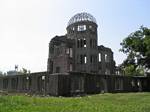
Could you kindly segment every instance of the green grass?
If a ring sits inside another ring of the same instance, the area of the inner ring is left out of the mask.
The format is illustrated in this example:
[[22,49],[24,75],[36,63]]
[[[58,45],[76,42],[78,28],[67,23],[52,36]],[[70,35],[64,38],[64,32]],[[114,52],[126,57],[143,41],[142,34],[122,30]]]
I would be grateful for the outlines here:
[[72,97],[68,98],[60,97],[42,97],[32,96],[32,97],[21,95],[16,95],[0,96],[0,112],[150,112],[150,93],[120,93],[116,94],[101,94],[89,96],[81,97]]

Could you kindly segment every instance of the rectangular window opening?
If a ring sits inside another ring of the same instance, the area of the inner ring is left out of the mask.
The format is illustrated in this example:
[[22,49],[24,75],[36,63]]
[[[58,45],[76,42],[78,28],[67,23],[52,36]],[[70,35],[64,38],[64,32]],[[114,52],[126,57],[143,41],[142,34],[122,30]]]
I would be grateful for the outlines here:
[[97,54],[99,55],[99,62],[101,62],[101,53]]
[[84,56],[80,55],[80,64],[84,63],[83,62],[83,57]]
[[105,62],[109,62],[109,57],[106,53],[105,56]]
[[84,56],[84,64],[88,63],[87,62],[87,58],[85,54]]
[[86,25],[79,25],[77,29],[79,31],[85,31],[86,29]]
[[69,55],[72,59],[73,55],[72,48],[69,48],[69,51],[70,55]]
[[84,48],[86,48],[86,39],[84,37]]
[[69,54],[69,48],[66,49],[66,54]]
[[72,71],[73,69],[72,64],[70,64],[69,71]]
[[60,73],[60,67],[56,67],[56,73]]
[[72,48],[67,48],[66,50],[66,54],[70,56],[69,57],[73,58],[71,57],[73,57],[73,53]]
[[90,62],[93,63],[93,56],[91,54],[90,58]]
[[110,70],[106,68],[105,73],[106,75],[110,75]]

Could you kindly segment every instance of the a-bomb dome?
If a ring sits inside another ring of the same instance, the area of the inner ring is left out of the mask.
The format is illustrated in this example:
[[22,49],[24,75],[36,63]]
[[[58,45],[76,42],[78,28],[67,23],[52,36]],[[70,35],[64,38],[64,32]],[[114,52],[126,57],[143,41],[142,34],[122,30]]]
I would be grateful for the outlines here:
[[96,23],[96,20],[91,14],[84,12],[80,13],[78,13],[72,17],[69,21],[67,26],[68,26],[75,23],[84,21],[88,21]]

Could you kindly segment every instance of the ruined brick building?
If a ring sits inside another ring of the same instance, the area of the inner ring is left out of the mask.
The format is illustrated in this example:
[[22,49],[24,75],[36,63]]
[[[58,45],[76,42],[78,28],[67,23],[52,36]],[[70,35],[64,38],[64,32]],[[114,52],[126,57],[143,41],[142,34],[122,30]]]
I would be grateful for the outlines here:
[[87,13],[78,13],[69,20],[67,27],[67,34],[62,36],[56,36],[50,41],[49,46],[49,53],[47,70],[51,73],[64,73],[72,71],[77,72],[96,73],[105,74],[109,75],[115,73],[115,63],[113,59],[113,53],[110,48],[107,48],[103,46],[99,46],[97,45],[98,41],[98,35],[97,30],[98,24],[97,26],[96,20],[91,14]]
[[96,20],[93,16],[87,13],[79,13],[74,16],[70,19],[66,29],[67,29],[67,34],[62,36],[56,36],[50,41],[49,46],[49,54],[48,58],[47,71],[45,72],[28,73],[23,75],[16,73],[16,75],[0,76],[0,91],[17,92],[33,94],[40,94],[56,96],[69,96],[81,94],[92,94],[104,92],[127,92],[150,91],[150,76],[131,76],[119,75],[115,73],[115,63],[113,59],[113,53],[110,48],[107,48],[103,46],[98,46],[97,43],[98,37],[97,33],[97,29],[98,25],[97,26]]

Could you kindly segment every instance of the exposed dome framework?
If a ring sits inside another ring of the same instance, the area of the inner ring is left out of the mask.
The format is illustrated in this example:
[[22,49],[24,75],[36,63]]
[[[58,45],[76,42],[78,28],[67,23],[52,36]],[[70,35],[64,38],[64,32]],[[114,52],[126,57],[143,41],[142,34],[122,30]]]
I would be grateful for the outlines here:
[[72,17],[69,21],[67,26],[68,26],[77,22],[85,21],[89,21],[92,22],[97,23],[95,18],[90,14],[85,12],[81,13],[78,13]]

